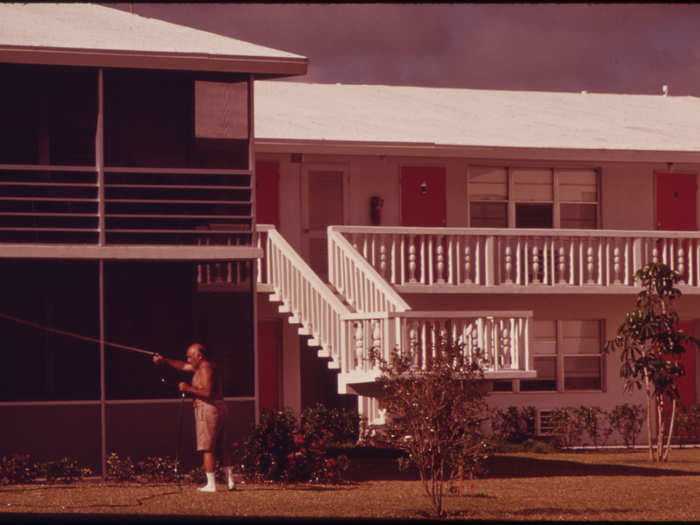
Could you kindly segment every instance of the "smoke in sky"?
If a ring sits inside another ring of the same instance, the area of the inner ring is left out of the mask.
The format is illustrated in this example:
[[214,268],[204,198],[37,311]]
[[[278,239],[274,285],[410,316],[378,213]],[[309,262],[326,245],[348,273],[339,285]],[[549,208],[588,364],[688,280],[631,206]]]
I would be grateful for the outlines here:
[[575,91],[661,94],[661,85],[669,85],[671,95],[700,95],[700,5],[648,4],[538,4],[205,4],[136,4],[113,4],[121,9],[303,55],[310,59],[309,71],[302,81],[550,91]]

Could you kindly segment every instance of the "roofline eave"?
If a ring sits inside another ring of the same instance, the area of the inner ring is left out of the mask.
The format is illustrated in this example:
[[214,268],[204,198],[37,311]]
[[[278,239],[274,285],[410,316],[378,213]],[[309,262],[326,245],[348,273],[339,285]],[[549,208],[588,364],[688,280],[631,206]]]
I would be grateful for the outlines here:
[[261,78],[273,78],[307,74],[308,58],[263,57],[255,56],[218,55],[202,53],[183,53],[86,49],[50,48],[44,47],[4,46],[0,45],[0,62],[50,65],[155,69],[239,73],[252,74]]
[[358,155],[373,155],[431,157],[462,157],[490,159],[573,161],[600,162],[670,163],[700,163],[700,151],[617,149],[529,147],[486,146],[446,145],[423,142],[386,142],[352,141],[262,138],[255,137],[256,153],[284,153]]

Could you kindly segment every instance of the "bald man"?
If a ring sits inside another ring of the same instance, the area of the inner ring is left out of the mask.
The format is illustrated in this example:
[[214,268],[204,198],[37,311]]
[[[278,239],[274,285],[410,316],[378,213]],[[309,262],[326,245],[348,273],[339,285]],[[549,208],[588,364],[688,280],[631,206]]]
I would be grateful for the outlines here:
[[164,363],[178,370],[194,373],[191,385],[183,381],[178,384],[179,391],[190,394],[193,398],[197,446],[197,450],[202,452],[203,466],[207,479],[207,484],[199,488],[199,492],[215,492],[215,450],[220,448],[229,491],[235,489],[233,478],[230,445],[226,429],[226,420],[227,412],[225,403],[223,399],[223,383],[214,363],[206,358],[204,346],[196,342],[186,349],[186,362],[166,358],[156,353],[153,357],[154,364],[159,365]]

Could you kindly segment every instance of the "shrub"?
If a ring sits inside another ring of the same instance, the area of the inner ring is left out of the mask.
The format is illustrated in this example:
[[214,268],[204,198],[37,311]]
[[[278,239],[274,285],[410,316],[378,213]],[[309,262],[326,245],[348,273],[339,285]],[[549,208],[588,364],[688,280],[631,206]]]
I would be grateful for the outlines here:
[[300,419],[300,423],[305,434],[310,434],[317,438],[321,438],[321,430],[329,431],[328,441],[330,445],[349,443],[356,443],[359,437],[360,419],[357,410],[336,409],[336,408],[329,409],[319,402],[313,407],[307,407],[301,412]]
[[82,477],[94,474],[90,468],[81,468],[77,460],[65,457],[60,460],[42,463],[39,467],[40,472],[44,475],[49,483],[60,482],[68,483],[82,479]]
[[610,425],[607,413],[598,407],[591,407],[581,406],[574,410],[574,417],[578,419],[577,424],[585,430],[592,442],[593,446],[597,449],[600,444],[604,446],[612,433],[613,429]]
[[39,474],[39,469],[36,463],[34,462],[29,454],[14,454],[7,457],[3,457],[0,461],[0,485],[29,483],[35,480]]
[[556,445],[561,448],[569,448],[576,445],[580,442],[583,428],[583,424],[576,414],[576,409],[569,407],[563,407],[552,409],[550,417],[550,421],[552,428],[552,433],[555,438]]
[[342,473],[347,469],[348,463],[347,457],[342,455],[334,458],[328,457],[328,446],[333,436],[332,432],[319,425],[323,412],[317,406],[314,411],[307,411],[305,423],[300,426],[291,410],[263,410],[260,423],[253,429],[246,442],[234,444],[234,454],[246,479],[253,482],[274,481],[288,483],[299,482],[336,483],[342,481]]
[[681,404],[677,416],[677,423],[679,443],[682,446],[684,442],[688,442],[692,440],[697,440],[698,436],[698,428],[700,424],[700,405],[695,403],[686,407]]
[[135,470],[139,478],[144,481],[153,482],[172,482],[177,481],[178,468],[180,467],[180,461],[169,457],[148,457],[144,460],[140,461],[136,464]]
[[106,478],[107,480],[120,481],[130,481],[136,479],[136,467],[130,457],[120,458],[117,453],[112,452],[106,460],[107,467]]
[[498,440],[503,440],[512,443],[521,443],[535,436],[535,423],[536,409],[532,406],[519,407],[515,406],[510,406],[505,410],[497,409],[492,413],[491,421],[494,437]]
[[645,420],[645,409],[640,405],[630,405],[626,403],[624,404],[615,406],[608,415],[609,425],[621,435],[625,444],[629,448],[634,448],[637,437],[641,431]]

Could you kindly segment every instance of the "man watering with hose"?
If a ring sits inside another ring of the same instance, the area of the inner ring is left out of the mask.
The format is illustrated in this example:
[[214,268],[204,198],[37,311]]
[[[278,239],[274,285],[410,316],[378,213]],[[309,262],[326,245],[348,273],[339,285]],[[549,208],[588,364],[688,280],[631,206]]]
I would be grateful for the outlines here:
[[231,455],[226,427],[226,419],[227,411],[223,396],[223,385],[221,375],[217,369],[216,364],[206,358],[204,347],[198,343],[194,343],[187,348],[186,355],[187,362],[166,358],[157,353],[153,355],[153,362],[157,365],[164,363],[178,370],[194,373],[191,385],[185,382],[180,382],[178,386],[179,390],[192,395],[194,399],[193,404],[194,408],[197,450],[202,452],[203,460],[203,466],[207,479],[207,484],[197,490],[204,492],[215,492],[215,449],[220,448],[229,491],[234,489]]

